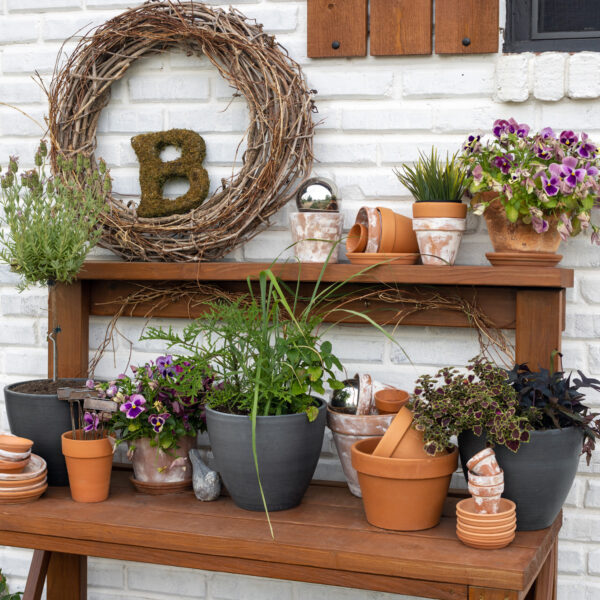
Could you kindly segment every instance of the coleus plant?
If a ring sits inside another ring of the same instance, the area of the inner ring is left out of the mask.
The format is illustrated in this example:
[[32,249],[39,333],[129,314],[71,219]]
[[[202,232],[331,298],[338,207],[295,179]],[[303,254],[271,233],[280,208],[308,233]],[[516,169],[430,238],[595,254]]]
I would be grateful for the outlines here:
[[522,442],[529,442],[529,433],[533,428],[527,417],[520,414],[517,393],[509,382],[505,371],[499,367],[480,357],[470,360],[467,375],[456,368],[446,367],[438,371],[435,376],[424,375],[417,379],[411,406],[414,416],[414,424],[416,429],[423,432],[426,452],[433,455],[451,447],[451,438],[465,431],[471,430],[478,436],[485,432],[489,443],[504,445],[515,453]]
[[[577,134],[568,129],[557,134],[549,126],[532,135],[529,125],[511,120],[495,120],[492,131],[494,137],[484,144],[480,135],[471,134],[464,145],[461,162],[469,171],[469,191],[473,194],[489,191],[495,192],[505,209],[508,220],[513,223],[520,221],[530,225],[538,233],[543,233],[555,226],[563,241],[586,230],[591,230],[591,241],[600,245],[600,228],[591,223],[591,209],[599,204],[597,199],[600,189],[600,158],[597,145],[591,141],[586,133]],[[473,206],[475,214],[483,214],[490,203],[477,198]]]
[[[205,430],[204,404],[207,393],[213,389],[213,379],[207,372],[183,359],[174,360],[171,355],[162,356],[139,367],[132,366],[133,377],[120,374],[117,379],[107,382],[97,382],[91,379],[86,382],[88,388],[97,390],[99,397],[114,400],[120,407],[113,415],[110,422],[110,429],[121,434],[116,443],[131,442],[141,438],[150,438],[150,444],[166,451],[175,450],[179,440],[186,436],[195,436],[199,432]],[[85,417],[85,425],[90,431],[97,426],[92,415]]]

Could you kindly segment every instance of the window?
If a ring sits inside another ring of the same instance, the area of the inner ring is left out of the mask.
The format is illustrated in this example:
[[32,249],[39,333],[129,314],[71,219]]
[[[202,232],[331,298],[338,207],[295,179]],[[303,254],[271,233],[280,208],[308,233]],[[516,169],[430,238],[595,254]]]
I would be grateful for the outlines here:
[[600,0],[507,0],[507,10],[504,52],[518,52],[531,51],[535,52],[552,51],[572,52],[585,50],[600,51]]

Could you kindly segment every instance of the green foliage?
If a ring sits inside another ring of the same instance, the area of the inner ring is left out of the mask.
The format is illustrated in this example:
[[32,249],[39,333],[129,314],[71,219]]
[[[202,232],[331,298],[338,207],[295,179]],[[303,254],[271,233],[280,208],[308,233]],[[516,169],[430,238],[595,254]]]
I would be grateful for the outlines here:
[[21,600],[22,596],[22,592],[12,593],[12,595],[9,591],[8,586],[6,579],[0,568],[0,600]]
[[7,171],[0,180],[1,189],[0,204],[4,214],[0,216],[0,225],[6,226],[6,230],[0,232],[0,259],[8,264],[21,278],[19,290],[34,284],[52,282],[70,283],[79,271],[87,254],[96,244],[102,235],[97,221],[105,209],[112,184],[105,165],[101,160],[98,168],[92,166],[88,158],[78,155],[74,161],[58,157],[58,173],[48,177],[44,173],[47,153],[46,144],[42,141],[35,157],[35,169],[18,174],[18,159],[11,157]]
[[420,152],[420,157],[414,166],[402,165],[401,170],[397,169],[393,171],[400,181],[411,193],[417,202],[460,202],[467,188],[467,172],[459,163],[456,154],[451,157],[447,155],[445,162],[441,159],[436,149],[432,147],[430,156]]
[[440,370],[435,376],[423,375],[416,381],[415,398],[411,407],[414,413],[414,420],[416,429],[424,432],[425,448],[428,453],[434,454],[451,446],[450,438],[464,431],[472,430],[478,436],[486,432],[489,443],[504,445],[514,452],[518,450],[520,443],[529,441],[529,432],[533,429],[527,417],[521,415],[517,394],[511,385],[504,370],[480,358],[470,360],[469,374],[465,376],[457,369],[446,367]]

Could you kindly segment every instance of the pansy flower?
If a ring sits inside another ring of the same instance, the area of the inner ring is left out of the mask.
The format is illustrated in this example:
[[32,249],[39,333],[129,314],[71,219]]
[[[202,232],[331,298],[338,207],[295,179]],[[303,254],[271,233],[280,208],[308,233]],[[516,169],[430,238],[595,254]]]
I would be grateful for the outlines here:
[[561,168],[564,174],[564,179],[567,184],[572,187],[576,186],[578,182],[582,182],[586,174],[586,169],[577,168],[577,159],[573,157],[565,157],[562,162]]
[[145,407],[146,401],[145,397],[141,394],[132,394],[127,402],[123,403],[120,407],[120,411],[126,414],[126,418],[133,419],[135,418],[145,411]]
[[508,122],[507,129],[508,133],[515,134],[520,138],[525,138],[528,134],[531,128],[527,124],[523,123],[521,124],[517,123],[514,118],[510,118]]
[[566,241],[572,233],[573,229],[571,222],[568,216],[564,213],[560,215],[560,221],[557,226],[557,230],[563,241]]
[[84,421],[85,425],[83,429],[85,433],[97,430],[99,423],[99,416],[95,413],[85,412],[84,417]]
[[581,133],[581,142],[577,150],[579,156],[583,158],[587,158],[594,157],[597,149],[595,145],[588,141],[588,135],[585,133]]
[[164,413],[159,415],[151,415],[148,417],[148,421],[153,428],[156,433],[160,433],[161,432],[165,422],[170,417],[170,413]]
[[578,140],[578,136],[571,130],[567,130],[562,132],[561,133],[559,139],[561,143],[569,147],[574,147]]
[[165,356],[161,356],[156,359],[156,365],[162,377],[173,376],[175,372],[173,365],[173,359],[171,355],[167,355]]
[[547,196],[554,196],[558,193],[560,184],[560,180],[558,176],[552,175],[549,179],[544,172],[541,176],[542,183],[542,187]]
[[541,138],[545,140],[550,139],[556,139],[556,135],[554,131],[551,127],[546,127],[540,131],[540,134]]
[[499,138],[506,133],[509,125],[508,121],[501,119],[499,119],[494,122],[493,126],[492,131],[495,137]]
[[94,389],[95,385],[95,383],[93,379],[88,379],[85,384],[88,389]]
[[508,174],[512,165],[512,162],[514,158],[512,154],[508,154],[501,156],[497,156],[492,160],[492,164],[496,167],[500,169],[503,174]]

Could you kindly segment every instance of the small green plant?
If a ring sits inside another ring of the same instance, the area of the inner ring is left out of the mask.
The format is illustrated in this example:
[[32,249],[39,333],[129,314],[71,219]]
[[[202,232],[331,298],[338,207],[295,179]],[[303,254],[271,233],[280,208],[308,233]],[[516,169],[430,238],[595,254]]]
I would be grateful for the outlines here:
[[412,166],[402,165],[401,169],[395,169],[394,173],[402,184],[409,190],[417,202],[460,202],[467,188],[467,171],[460,165],[456,153],[452,157],[446,156],[446,161],[442,160],[436,149],[432,147],[430,155],[419,152],[419,160]]
[[10,593],[8,587],[6,578],[0,568],[0,600],[21,600],[22,596],[22,592]]
[[415,398],[411,405],[416,429],[424,432],[425,450],[432,455],[442,451],[451,446],[450,438],[470,429],[478,436],[485,432],[489,443],[504,445],[515,453],[518,449],[521,443],[529,441],[529,433],[533,428],[527,417],[521,414],[518,396],[504,370],[481,358],[474,358],[469,363],[469,373],[465,375],[455,368],[446,367],[438,371],[435,377],[424,375],[416,381]]
[[42,141],[35,155],[35,168],[21,173],[18,172],[18,158],[10,157],[8,168],[0,180],[0,206],[3,210],[0,221],[7,229],[0,232],[0,259],[9,264],[12,270],[21,276],[19,290],[24,289],[31,285],[57,282],[70,283],[79,271],[88,252],[94,247],[101,237],[101,230],[98,226],[98,219],[107,206],[107,198],[111,189],[111,181],[104,162],[100,160],[98,168],[92,166],[89,158],[79,155],[73,160],[57,157],[57,174],[47,177],[45,171],[47,152],[46,144]]

